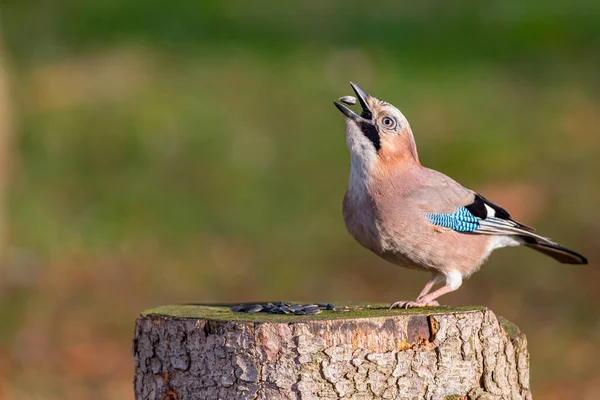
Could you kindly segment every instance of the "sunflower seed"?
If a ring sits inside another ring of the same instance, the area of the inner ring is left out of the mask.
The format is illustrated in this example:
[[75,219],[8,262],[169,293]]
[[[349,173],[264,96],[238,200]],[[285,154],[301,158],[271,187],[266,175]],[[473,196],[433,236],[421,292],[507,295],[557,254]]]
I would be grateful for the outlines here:
[[336,309],[335,308],[335,306],[333,304],[329,303],[316,303],[321,309],[330,310]]
[[259,312],[263,310],[263,306],[259,304],[257,304],[249,307],[245,308],[246,312],[251,313],[255,313]]
[[306,311],[302,310],[301,310],[294,311],[294,314],[297,315],[305,315],[307,314]]
[[348,105],[355,105],[357,102],[356,98],[352,96],[348,95],[346,96],[340,97],[339,100],[341,102]]
[[234,306],[232,306],[231,309],[232,312],[239,312],[243,310],[244,306],[238,305]]
[[320,309],[318,305],[314,304],[307,304],[309,305],[305,305],[303,309],[305,310],[303,311],[306,311],[314,309]]
[[311,315],[323,313],[321,312],[323,311],[319,308],[312,308],[310,309],[305,309],[304,311],[307,315]]

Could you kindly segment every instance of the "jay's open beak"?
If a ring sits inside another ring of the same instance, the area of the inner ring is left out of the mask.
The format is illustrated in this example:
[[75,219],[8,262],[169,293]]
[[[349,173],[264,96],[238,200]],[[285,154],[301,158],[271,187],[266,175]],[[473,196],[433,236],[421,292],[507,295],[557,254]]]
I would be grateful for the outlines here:
[[362,108],[362,112],[360,116],[339,102],[334,101],[335,106],[347,117],[358,122],[358,121],[363,119],[370,120],[372,117],[372,113],[366,101],[367,95],[365,91],[361,87],[351,81],[350,84],[357,96],[359,102]]

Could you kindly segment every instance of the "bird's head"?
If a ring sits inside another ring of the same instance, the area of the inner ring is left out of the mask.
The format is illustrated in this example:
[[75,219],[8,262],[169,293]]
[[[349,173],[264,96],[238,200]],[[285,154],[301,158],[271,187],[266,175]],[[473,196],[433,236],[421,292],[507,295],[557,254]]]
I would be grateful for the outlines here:
[[[400,164],[415,164],[420,165],[412,132],[407,120],[397,108],[386,102],[369,95],[356,84],[351,82],[350,84],[356,94],[359,103],[362,109],[360,115],[356,113],[338,101],[333,101],[337,108],[344,114],[346,121],[346,139],[352,163],[359,162],[365,166],[380,167],[389,167]],[[346,100],[345,104],[352,104],[351,101]],[[344,101],[344,97],[339,100]]]

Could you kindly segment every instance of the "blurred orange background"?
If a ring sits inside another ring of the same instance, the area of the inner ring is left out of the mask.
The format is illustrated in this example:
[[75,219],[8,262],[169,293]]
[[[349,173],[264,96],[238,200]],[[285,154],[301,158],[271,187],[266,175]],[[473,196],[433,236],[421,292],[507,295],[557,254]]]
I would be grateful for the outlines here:
[[416,296],[428,276],[392,266],[361,248],[345,231],[340,209],[349,171],[343,120],[330,101],[350,93],[349,80],[400,108],[412,124],[423,164],[444,172],[511,211],[516,218],[589,258],[589,266],[567,266],[525,249],[501,250],[457,292],[442,298],[448,304],[482,304],[515,323],[528,335],[533,393],[541,399],[597,399],[600,392],[600,272],[597,261],[600,251],[600,74],[600,3],[572,1],[415,2],[407,5],[396,2],[306,1],[289,6],[277,1],[174,1],[151,5],[144,1],[6,0],[0,10],[0,309],[0,400],[133,399],[131,342],[134,320],[142,310],[168,303],[253,301],[267,299],[392,301]]

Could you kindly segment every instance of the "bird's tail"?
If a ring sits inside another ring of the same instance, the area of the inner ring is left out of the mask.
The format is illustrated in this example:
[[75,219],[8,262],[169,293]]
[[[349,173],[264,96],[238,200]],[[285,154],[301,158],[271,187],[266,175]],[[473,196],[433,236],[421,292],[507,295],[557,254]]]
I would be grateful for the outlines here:
[[587,258],[573,251],[544,238],[540,239],[539,237],[523,236],[523,241],[526,246],[542,253],[553,258],[558,261],[565,264],[588,264]]

